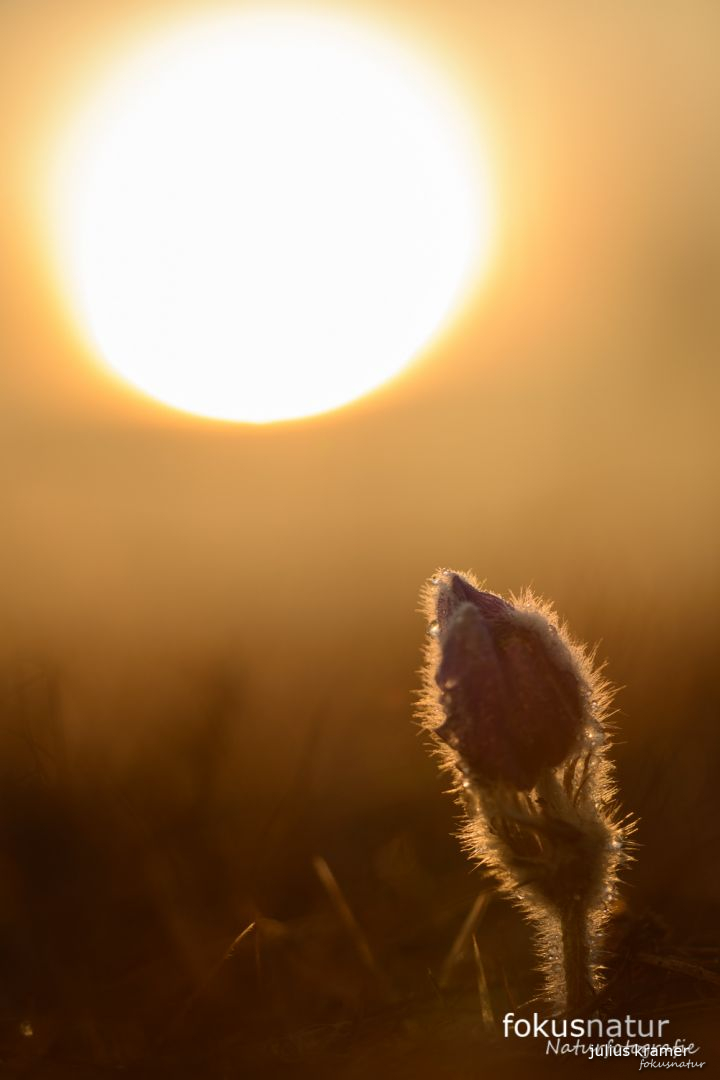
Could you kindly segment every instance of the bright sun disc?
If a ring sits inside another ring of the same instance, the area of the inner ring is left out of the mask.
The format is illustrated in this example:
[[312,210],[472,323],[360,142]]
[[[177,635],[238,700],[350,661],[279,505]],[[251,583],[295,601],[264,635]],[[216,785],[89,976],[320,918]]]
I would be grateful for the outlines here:
[[489,246],[490,200],[482,151],[460,105],[429,66],[377,32],[331,17],[276,12],[217,16],[157,37],[119,63],[63,138],[53,181],[53,227],[60,269],[73,313],[104,362],[140,390],[174,407],[208,417],[259,422],[304,416],[337,407],[376,387],[405,366],[438,331],[482,267]]

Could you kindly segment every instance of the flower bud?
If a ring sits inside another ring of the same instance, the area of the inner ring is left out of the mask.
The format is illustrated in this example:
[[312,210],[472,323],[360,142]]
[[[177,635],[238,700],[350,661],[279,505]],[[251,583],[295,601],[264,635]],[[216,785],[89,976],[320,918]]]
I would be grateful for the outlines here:
[[433,581],[439,660],[435,680],[441,692],[440,701],[446,720],[434,733],[457,752],[459,769],[471,780],[483,784],[502,782],[522,791],[533,788],[542,770],[558,766],[569,756],[584,729],[586,705],[589,692],[569,645],[542,611],[516,607],[493,594],[480,591],[460,574],[445,572]]

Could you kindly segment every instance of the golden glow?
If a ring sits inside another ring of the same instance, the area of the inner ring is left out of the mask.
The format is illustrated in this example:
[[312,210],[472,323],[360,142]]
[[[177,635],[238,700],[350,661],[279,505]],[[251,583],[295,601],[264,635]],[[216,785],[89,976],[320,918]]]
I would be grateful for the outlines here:
[[52,178],[52,222],[60,271],[74,315],[104,362],[143,392],[179,409],[211,417],[259,422],[310,415],[336,407],[373,389],[404,367],[437,332],[484,266],[489,248],[491,209],[485,161],[472,122],[430,66],[387,37],[346,19],[280,11],[216,15],[162,34],[119,63],[63,137]]

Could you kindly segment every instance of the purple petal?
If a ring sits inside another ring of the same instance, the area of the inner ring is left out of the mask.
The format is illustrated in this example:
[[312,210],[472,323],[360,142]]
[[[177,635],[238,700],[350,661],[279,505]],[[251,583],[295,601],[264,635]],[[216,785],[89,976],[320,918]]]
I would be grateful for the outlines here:
[[437,616],[441,657],[435,679],[441,691],[440,703],[447,718],[435,733],[457,751],[460,769],[482,781],[503,781],[525,791],[534,786],[542,769],[558,766],[571,752],[583,724],[584,686],[569,653],[563,658],[564,646],[550,622],[528,622],[517,610],[496,595],[476,590],[463,576],[446,571],[437,587]]
[[441,635],[452,617],[461,605],[468,603],[473,604],[483,616],[490,620],[507,617],[515,610],[501,598],[493,594],[478,590],[460,575],[452,572],[445,572],[439,581],[436,598],[436,617]]
[[443,692],[441,701],[447,720],[435,733],[457,751],[467,772],[489,780],[506,779],[520,787],[525,785],[525,774],[510,735],[508,708],[511,702],[502,665],[487,622],[473,604],[467,602],[456,612],[443,643],[442,661],[435,679]]

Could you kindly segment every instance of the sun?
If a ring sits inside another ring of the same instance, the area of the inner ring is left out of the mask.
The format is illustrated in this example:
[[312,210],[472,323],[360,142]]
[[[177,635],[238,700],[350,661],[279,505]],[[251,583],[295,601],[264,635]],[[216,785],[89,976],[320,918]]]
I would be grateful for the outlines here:
[[434,64],[389,33],[352,19],[294,10],[208,16],[156,34],[117,61],[63,130],[51,175],[51,227],[57,268],[73,316],[98,359],[137,389],[174,408],[217,419],[264,422],[312,415],[338,407],[376,388],[407,365],[445,324],[487,261],[493,214],[487,165],[476,122]]

